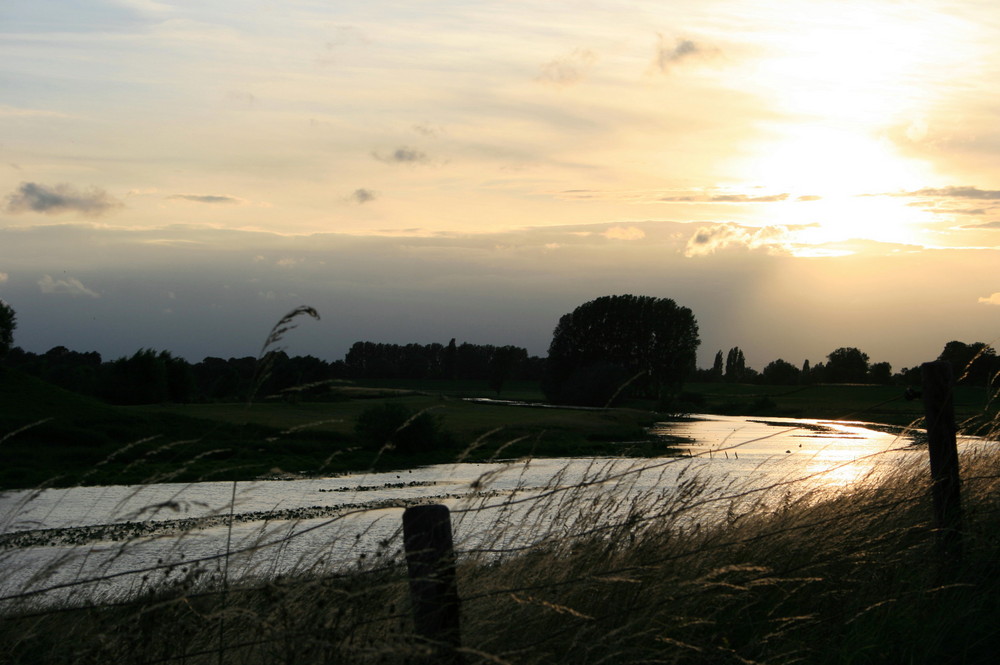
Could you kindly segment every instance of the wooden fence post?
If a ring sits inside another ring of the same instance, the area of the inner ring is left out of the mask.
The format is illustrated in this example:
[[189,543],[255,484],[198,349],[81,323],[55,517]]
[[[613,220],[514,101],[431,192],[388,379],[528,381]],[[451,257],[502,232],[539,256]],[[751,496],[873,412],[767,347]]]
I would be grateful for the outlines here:
[[962,553],[961,533],[962,527],[962,516],[959,467],[956,437],[957,429],[954,412],[953,391],[953,368],[947,360],[924,363],[921,367],[923,397],[929,448],[935,525],[938,530],[938,545],[943,558],[958,562]]
[[460,606],[455,573],[455,560],[449,510],[445,505],[421,505],[407,508],[403,513],[404,542],[416,632],[426,640],[435,651],[434,658],[436,662],[460,664],[464,661],[457,650],[460,645]]

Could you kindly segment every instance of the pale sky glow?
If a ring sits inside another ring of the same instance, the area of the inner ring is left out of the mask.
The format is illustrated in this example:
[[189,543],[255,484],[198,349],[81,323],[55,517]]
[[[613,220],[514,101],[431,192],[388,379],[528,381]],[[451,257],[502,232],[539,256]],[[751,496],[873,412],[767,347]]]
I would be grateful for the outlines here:
[[17,345],[40,352],[58,344],[115,357],[146,347],[170,349],[191,358],[255,354],[272,323],[298,304],[314,305],[325,318],[289,341],[289,351],[339,359],[353,341],[514,343],[543,356],[558,316],[597,296],[630,292],[674,299],[693,310],[701,325],[703,366],[720,350],[739,345],[756,369],[775,359],[817,362],[838,346],[855,346],[898,369],[934,358],[948,340],[997,342],[1000,327],[1000,7],[980,0],[583,2],[363,2],[301,1],[5,0],[0,6],[0,270],[0,296],[18,311]]

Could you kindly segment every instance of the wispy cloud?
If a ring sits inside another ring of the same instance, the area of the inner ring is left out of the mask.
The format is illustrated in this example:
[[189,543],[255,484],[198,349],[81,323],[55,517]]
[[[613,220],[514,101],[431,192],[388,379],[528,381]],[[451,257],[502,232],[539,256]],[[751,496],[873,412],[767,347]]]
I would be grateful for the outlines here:
[[171,200],[180,200],[198,203],[211,204],[241,204],[245,201],[241,198],[224,195],[206,195],[184,194],[177,194],[166,197]]
[[985,222],[987,223],[964,225],[961,227],[962,229],[991,230],[995,229],[1000,231],[1000,221]]
[[541,70],[536,80],[543,83],[560,87],[575,84],[582,80],[597,61],[597,55],[589,49],[575,49],[571,54],[551,61],[542,65]]
[[634,226],[625,227],[621,226],[615,226],[602,233],[605,238],[616,240],[639,240],[647,237],[644,231]]
[[363,204],[375,200],[377,197],[377,193],[372,190],[364,188],[358,188],[349,196],[350,200],[358,204]]
[[51,294],[64,294],[76,296],[85,296],[93,298],[99,298],[100,294],[93,290],[86,287],[76,278],[70,277],[63,279],[56,280],[49,275],[45,275],[37,282],[40,288],[42,293]]
[[688,39],[677,39],[671,42],[661,34],[658,34],[658,41],[655,58],[655,65],[662,72],[667,72],[676,65],[685,61],[715,57],[719,53],[717,49],[705,46]]
[[59,184],[51,186],[30,182],[20,184],[17,190],[7,197],[6,211],[13,213],[34,212],[48,214],[58,214],[72,212],[89,216],[97,216],[123,206],[120,202],[102,190],[95,187],[85,191],[81,191],[68,184]]
[[973,186],[951,186],[953,187],[935,188],[925,188],[911,191],[885,194],[889,196],[910,197],[936,197],[1000,201],[1000,190],[983,190]]
[[672,191],[666,194],[661,190],[615,190],[567,189],[554,194],[560,198],[567,200],[600,200],[639,203],[659,202],[672,203],[771,203],[792,200],[799,202],[807,202],[821,200],[822,196],[804,195],[793,198],[789,193],[762,194],[732,193],[725,193],[700,190],[692,191]]
[[1000,306],[1000,292],[996,292],[987,297],[980,297],[978,300],[979,303],[994,305]]
[[424,152],[410,147],[402,146],[387,154],[376,152],[371,153],[375,159],[388,163],[400,163],[407,164],[424,163],[429,161],[428,156]]
[[[685,194],[661,197],[657,200],[664,202],[740,203],[765,203],[785,201],[790,198],[790,194],[786,193],[762,195],[732,194]],[[816,200],[813,198],[804,198],[800,197],[799,200]]]

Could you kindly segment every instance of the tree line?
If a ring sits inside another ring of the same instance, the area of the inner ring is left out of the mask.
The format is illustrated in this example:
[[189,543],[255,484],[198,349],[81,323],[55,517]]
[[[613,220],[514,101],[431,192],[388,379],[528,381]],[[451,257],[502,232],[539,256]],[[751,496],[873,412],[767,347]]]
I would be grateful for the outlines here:
[[[770,385],[803,385],[825,383],[859,383],[889,385],[920,385],[920,366],[904,368],[894,374],[889,362],[870,362],[869,355],[854,347],[841,347],[826,355],[826,361],[811,365],[807,358],[800,367],[780,358],[769,363],[759,372],[746,366],[744,352],[738,347],[733,347],[724,356],[722,350],[717,351],[712,368],[696,370],[694,377],[696,381],[707,382],[756,383]],[[958,384],[985,386],[995,384],[1000,374],[1000,359],[993,347],[983,342],[966,343],[955,340],[947,343],[936,359],[949,361],[955,369]]]
[[272,351],[264,357],[208,357],[194,364],[165,351],[142,349],[131,355],[106,362],[98,352],[78,352],[59,345],[39,355],[14,346],[7,352],[4,364],[66,389],[117,404],[126,405],[172,402],[178,403],[235,401],[280,396],[293,399],[305,396],[316,398],[327,392],[331,382],[370,379],[443,379],[483,381],[498,393],[509,380],[539,380],[542,362],[539,358],[529,356],[526,348],[458,343],[453,340],[448,345],[386,344],[359,341],[353,345],[344,360],[329,362],[313,356],[289,356],[285,351]]
[[[666,407],[687,381],[788,385],[822,383],[920,384],[919,367],[905,368],[894,374],[888,362],[871,362],[868,355],[855,347],[839,347],[813,366],[807,359],[799,367],[781,358],[770,362],[759,372],[747,366],[744,352],[738,347],[716,352],[712,368],[697,369],[695,361],[699,340],[697,322],[691,310],[665,298],[625,295],[600,297],[559,318],[546,359],[529,355],[525,348],[464,343],[392,344],[359,341],[352,345],[343,360],[330,362],[311,356],[289,356],[283,351],[271,351],[261,358],[206,358],[195,364],[164,351],[141,349],[132,355],[105,362],[97,352],[77,352],[60,345],[40,355],[12,346],[16,318],[11,307],[0,301],[0,357],[5,364],[70,390],[120,404],[175,402],[239,401],[276,396],[317,398],[326,393],[331,382],[343,380],[396,379],[484,382],[499,395],[509,380],[537,381],[551,403],[605,406],[627,396],[653,400]],[[987,343],[950,341],[937,358],[953,363],[959,384],[994,385],[1000,375],[1000,358]]]

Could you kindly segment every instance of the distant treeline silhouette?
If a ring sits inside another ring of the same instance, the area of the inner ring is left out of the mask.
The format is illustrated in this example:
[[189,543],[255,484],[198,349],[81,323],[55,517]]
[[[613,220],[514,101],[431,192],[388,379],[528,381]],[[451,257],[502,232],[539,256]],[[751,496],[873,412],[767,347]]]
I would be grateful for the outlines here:
[[454,338],[446,345],[435,343],[425,345],[415,344],[400,345],[357,341],[346,354],[344,362],[349,378],[378,379],[392,378],[415,379],[469,379],[490,381],[495,391],[508,379],[537,380],[542,376],[545,359],[529,355],[526,349],[514,346],[498,346],[463,343],[458,346]]
[[117,404],[127,405],[172,402],[238,401],[283,395],[291,399],[302,397],[316,398],[328,392],[330,383],[339,380],[387,379],[444,380],[480,380],[499,393],[508,380],[540,380],[544,359],[528,356],[526,349],[512,346],[479,345],[468,343],[457,345],[453,339],[449,344],[405,345],[358,342],[353,345],[344,360],[329,362],[313,356],[289,356],[283,351],[272,351],[267,357],[267,372],[261,377],[261,360],[254,357],[229,358],[207,357],[197,363],[191,363],[166,351],[141,349],[131,356],[105,362],[98,352],[78,352],[59,345],[40,355],[14,346],[7,355],[4,364],[66,389]]
[[[170,352],[141,349],[131,356],[105,362],[98,352],[77,352],[60,345],[38,355],[15,346],[9,350],[3,364],[69,390],[117,404],[131,404],[239,401],[248,399],[257,379],[256,398],[277,396],[318,398],[328,391],[329,382],[372,379],[451,380],[482,381],[499,394],[507,381],[542,381],[547,359],[528,355],[525,348],[452,342],[448,344],[390,344],[358,341],[351,347],[343,360],[327,361],[311,356],[289,356],[283,351],[272,352],[266,376],[258,377],[260,361],[253,357],[230,358],[208,357],[195,364],[173,356]],[[711,368],[695,370],[689,379],[699,382],[758,383],[772,385],[800,385],[814,383],[863,383],[919,385],[920,366],[905,368],[893,375],[889,362],[869,363],[868,355],[853,347],[838,348],[812,367],[807,359],[800,367],[779,358],[758,371],[746,366],[744,353],[735,346],[725,355],[720,349]],[[1000,372],[1000,358],[987,343],[947,342],[937,359],[951,361],[960,384],[985,386],[997,383]]]
[[[812,365],[806,359],[800,368],[782,359],[773,360],[759,372],[746,366],[744,352],[738,347],[732,347],[724,357],[722,350],[717,351],[712,368],[696,370],[694,381],[705,382],[757,383],[771,385],[796,385],[818,383],[851,383],[920,385],[920,366],[905,368],[894,374],[890,362],[870,363],[868,354],[854,347],[840,347],[826,356],[826,361]],[[959,341],[949,341],[936,359],[950,362],[955,370],[957,382],[964,385],[995,386],[1000,378],[1000,360],[992,346],[983,342],[966,343]]]

